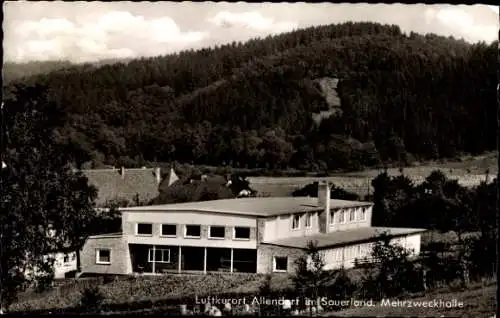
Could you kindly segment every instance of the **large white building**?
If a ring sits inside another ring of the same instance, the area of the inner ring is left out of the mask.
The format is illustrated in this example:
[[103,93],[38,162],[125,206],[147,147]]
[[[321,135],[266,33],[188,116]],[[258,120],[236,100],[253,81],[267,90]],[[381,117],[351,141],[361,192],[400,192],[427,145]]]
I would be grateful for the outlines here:
[[318,197],[246,198],[138,207],[122,208],[122,233],[114,233],[89,237],[81,251],[82,274],[130,274],[138,272],[153,273],[212,272],[216,271],[269,273],[293,271],[295,260],[306,251],[308,241],[315,241],[324,254],[327,268],[352,267],[355,260],[369,255],[373,242],[383,233],[389,235],[392,241],[412,250],[417,255],[420,251],[420,239],[423,229],[371,227],[372,203],[330,199],[330,188],[325,182],[319,185]]

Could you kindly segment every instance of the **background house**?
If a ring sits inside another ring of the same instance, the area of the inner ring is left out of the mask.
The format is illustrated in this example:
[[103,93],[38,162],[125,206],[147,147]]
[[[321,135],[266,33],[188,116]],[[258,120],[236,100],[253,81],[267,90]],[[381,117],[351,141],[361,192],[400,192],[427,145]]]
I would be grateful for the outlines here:
[[139,203],[146,203],[158,196],[159,192],[159,186],[162,180],[161,168],[150,168],[128,169],[121,167],[122,168],[100,169],[96,169],[82,170],[82,172],[88,179],[90,183],[98,189],[98,197],[95,202],[99,207],[112,200],[126,200],[135,206]]
[[122,208],[122,233],[93,236],[89,237],[82,251],[82,273],[129,274],[136,272],[163,273],[197,272],[202,273],[214,271],[270,273],[275,272],[292,272],[295,259],[304,254],[308,241],[317,241],[325,256],[327,268],[353,267],[355,259],[369,255],[371,247],[377,236],[383,233],[389,235],[394,243],[398,243],[418,254],[420,250],[420,235],[424,229],[384,228],[371,227],[372,203],[355,201],[331,200],[329,186],[323,183],[318,189],[318,198],[304,197],[269,198],[245,198]]
[[65,253],[59,252],[52,255],[54,259],[54,279],[60,279],[64,278],[70,273],[76,271],[77,267],[77,253],[74,251]]
[[[155,198],[159,193],[158,188],[162,180],[161,169],[157,168],[126,169],[123,167],[119,169],[114,168],[106,169],[92,169],[82,170],[82,172],[88,179],[89,183],[98,189],[98,196],[95,203],[98,207],[106,204],[107,202],[115,200],[126,200],[132,205],[137,205],[146,203]],[[69,273],[77,270],[76,252],[55,252],[48,256],[55,259],[54,264],[54,274],[56,279],[63,278]],[[174,183],[178,178],[172,170],[167,177],[168,182]]]

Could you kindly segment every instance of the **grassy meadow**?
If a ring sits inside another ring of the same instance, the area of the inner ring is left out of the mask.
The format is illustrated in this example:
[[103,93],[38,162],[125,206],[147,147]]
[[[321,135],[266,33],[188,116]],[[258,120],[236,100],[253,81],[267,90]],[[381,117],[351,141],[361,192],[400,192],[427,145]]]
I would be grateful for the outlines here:
[[[353,192],[363,197],[372,193],[371,180],[384,171],[382,169],[368,169],[363,171],[343,173],[333,173],[323,177],[313,176],[291,177],[270,177],[266,176],[248,177],[251,187],[263,195],[278,196],[290,196],[293,191],[315,181],[322,180],[327,180],[348,191]],[[466,156],[457,161],[437,162],[428,162],[424,164],[414,163],[413,166],[403,168],[403,173],[416,182],[421,182],[433,171],[439,169],[450,178],[458,179],[459,183],[469,186],[474,186],[485,180],[492,180],[498,172],[498,162],[496,153],[491,153],[481,156]],[[396,176],[401,174],[400,168],[387,168],[388,175]]]

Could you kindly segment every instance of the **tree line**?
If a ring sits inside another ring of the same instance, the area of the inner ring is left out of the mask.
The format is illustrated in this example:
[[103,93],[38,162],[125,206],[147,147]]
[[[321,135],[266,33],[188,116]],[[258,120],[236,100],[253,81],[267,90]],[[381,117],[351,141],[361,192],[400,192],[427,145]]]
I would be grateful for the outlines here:
[[[404,34],[398,27],[373,23],[345,23],[310,28],[250,41],[100,66],[75,66],[14,81],[6,87],[6,92],[15,94],[22,87],[37,84],[47,89],[47,98],[59,110],[52,125],[54,141],[64,147],[78,166],[90,162],[95,167],[105,164],[141,167],[146,162],[179,162],[220,166],[279,169],[294,168],[309,170],[350,170],[396,162],[454,157],[464,153],[478,154],[495,148],[496,74],[497,44],[471,43],[434,35]],[[318,124],[312,118],[313,113],[330,108],[316,82],[324,77],[340,79],[337,89],[342,109]]]
[[456,180],[449,180],[442,171],[436,170],[429,175],[422,184],[416,185],[407,177],[403,175],[391,177],[384,173],[377,176],[372,182],[374,189],[373,195],[370,199],[374,202],[373,215],[373,226],[383,226],[425,228],[443,232],[454,231],[459,235],[468,232],[479,232],[484,236],[495,236],[497,188],[497,178],[490,183],[484,182],[473,188],[462,187]]
[[[399,227],[422,228],[439,233],[455,232],[458,240],[448,242],[431,237],[423,242],[419,257],[412,256],[412,252],[392,242],[390,236],[383,233],[373,245],[368,257],[355,261],[355,270],[340,269],[332,271],[324,270],[325,261],[323,253],[314,241],[310,241],[305,254],[295,262],[296,273],[292,277],[295,295],[315,300],[322,297],[333,299],[348,299],[354,298],[377,301],[386,298],[392,298],[413,293],[425,292],[445,286],[461,286],[466,288],[472,283],[488,279],[492,280],[496,273],[496,223],[497,179],[488,184],[485,182],[474,188],[461,187],[455,180],[450,180],[439,170],[431,173],[421,185],[415,185],[405,175],[390,177],[384,172],[373,179],[374,193],[372,199],[374,203],[372,225],[383,227]],[[313,194],[317,189],[317,184],[311,184],[299,190],[295,194]],[[356,195],[340,191],[336,187],[332,188],[332,197],[340,199]],[[316,308],[298,308],[314,312],[322,308],[316,303]],[[340,306],[325,309],[341,310],[347,308]]]

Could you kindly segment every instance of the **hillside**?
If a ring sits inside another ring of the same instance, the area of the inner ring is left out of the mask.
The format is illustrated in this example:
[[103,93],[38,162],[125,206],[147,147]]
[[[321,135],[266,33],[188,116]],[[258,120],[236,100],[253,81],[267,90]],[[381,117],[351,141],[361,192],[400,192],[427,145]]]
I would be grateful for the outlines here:
[[75,65],[68,61],[32,61],[24,63],[3,62],[2,77],[4,83],[9,83],[13,81],[23,79],[21,78],[42,74],[51,73],[51,72],[68,68],[70,68]]
[[4,62],[3,66],[2,75],[3,82],[7,84],[12,82],[21,80],[28,77],[46,74],[63,70],[72,70],[79,71],[83,68],[97,67],[126,61],[125,59],[105,59],[90,63],[74,63],[65,60],[57,61],[32,61],[20,63],[16,62]]
[[[354,170],[389,163],[454,157],[464,153],[478,154],[496,148],[496,77],[497,43],[471,45],[461,41],[434,35],[403,34],[399,27],[368,23],[346,23],[315,27],[246,42],[152,58],[145,58],[97,67],[77,66],[67,70],[37,75],[10,85],[6,90],[13,92],[19,83],[23,85],[41,84],[49,88],[47,97],[59,110],[54,121],[54,141],[64,146],[76,159],[78,166],[90,160],[97,164],[141,166],[150,161],[176,161],[219,166],[280,169],[289,167],[311,170]],[[317,126],[318,114],[328,112]]]

